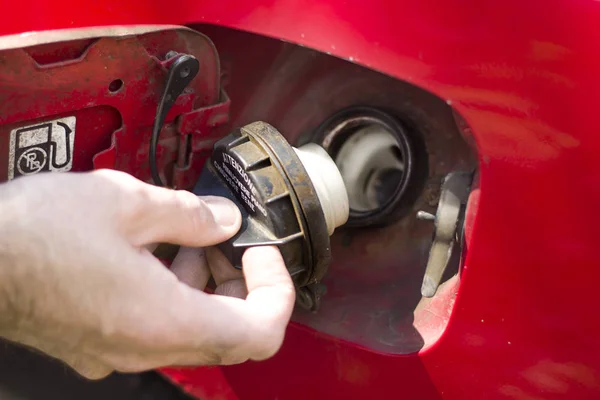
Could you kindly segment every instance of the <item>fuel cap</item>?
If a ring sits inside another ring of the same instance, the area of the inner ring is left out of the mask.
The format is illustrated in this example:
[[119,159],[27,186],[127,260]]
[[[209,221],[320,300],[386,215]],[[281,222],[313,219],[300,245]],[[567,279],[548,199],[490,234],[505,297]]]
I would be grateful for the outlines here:
[[247,247],[273,245],[278,247],[296,286],[303,287],[319,282],[323,277],[331,260],[330,237],[334,230],[346,222],[349,214],[349,201],[342,177],[335,163],[323,148],[313,142],[298,148],[293,148],[275,128],[264,122],[254,122],[235,131],[215,143],[212,155],[207,162],[194,191],[198,195],[215,195],[229,198],[237,204],[242,214],[242,227],[234,237],[218,246],[235,268],[241,268],[242,255]]

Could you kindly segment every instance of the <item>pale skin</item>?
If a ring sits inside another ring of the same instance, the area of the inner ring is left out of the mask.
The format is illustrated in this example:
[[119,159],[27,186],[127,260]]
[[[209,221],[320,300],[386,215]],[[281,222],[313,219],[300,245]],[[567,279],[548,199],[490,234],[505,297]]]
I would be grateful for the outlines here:
[[[188,192],[154,187],[121,172],[104,170],[88,173],[41,174],[22,178],[0,185],[0,337],[29,346],[63,361],[89,380],[103,378],[114,371],[135,372],[166,366],[233,364],[249,360],[263,360],[275,354],[281,346],[292,311],[295,297],[294,288],[279,251],[273,247],[258,247],[247,250],[243,258],[243,273],[233,269],[221,253],[212,246],[233,236],[239,229],[242,220],[239,211],[229,200],[215,197],[198,197]],[[169,269],[151,254],[157,243],[171,243],[183,246]],[[203,291],[211,275],[218,285],[214,295]]]

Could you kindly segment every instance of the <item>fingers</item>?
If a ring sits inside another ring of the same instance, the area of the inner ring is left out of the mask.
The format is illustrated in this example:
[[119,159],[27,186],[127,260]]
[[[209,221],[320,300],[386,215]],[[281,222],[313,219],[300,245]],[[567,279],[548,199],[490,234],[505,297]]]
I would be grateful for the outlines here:
[[246,284],[244,279],[236,279],[224,282],[215,288],[215,294],[223,296],[234,297],[242,299],[245,299],[247,295],[247,289]]
[[191,287],[200,290],[204,290],[211,275],[211,273],[217,285],[215,293],[219,295],[241,298],[245,298],[247,294],[246,287],[242,272],[232,267],[221,251],[214,247],[202,248],[196,248],[182,247],[173,261],[171,267],[171,271],[177,276],[179,280]]
[[199,197],[187,191],[177,191],[143,184],[140,189],[136,191],[139,202],[135,210],[130,211],[130,218],[126,218],[128,225],[123,227],[135,246],[141,246],[151,243],[159,243],[164,242],[193,247],[210,246],[224,241],[236,234],[241,225],[241,213],[237,206],[229,200],[221,197],[211,196]]
[[[247,250],[243,258],[244,272],[249,293],[246,300],[215,295],[208,295],[201,292],[186,290],[178,309],[190,316],[180,316],[180,320],[186,321],[188,325],[177,327],[178,339],[188,344],[180,343],[181,347],[196,347],[196,355],[199,363],[207,363],[208,359],[215,363],[229,364],[243,361],[247,359],[260,360],[268,358],[275,354],[281,346],[287,325],[291,316],[295,298],[294,287],[278,249],[274,247],[255,247]],[[192,363],[188,356],[186,363]]]
[[[222,197],[210,196],[199,197],[187,191],[164,188],[145,183],[125,173],[111,170],[98,170],[87,175],[85,181],[98,183],[102,181],[100,187],[104,189],[98,193],[98,197],[118,206],[116,218],[119,228],[130,240],[133,245],[139,247],[157,243],[169,243],[192,247],[201,247],[213,245],[224,241],[236,234],[241,225],[241,213],[237,206],[231,201]],[[90,176],[96,178],[90,180]]]
[[205,250],[201,248],[182,247],[173,261],[171,266],[171,270],[177,277],[181,281],[193,288],[200,290],[204,290],[210,277],[210,271],[206,259]]
[[88,356],[71,356],[63,358],[63,361],[80,375],[90,380],[99,380],[105,378],[115,371],[106,365]]
[[229,261],[217,247],[208,247],[206,250],[208,264],[213,278],[217,286],[215,290],[215,294],[243,299],[247,296],[247,290],[242,271],[234,268]]
[[247,250],[243,257],[243,267],[248,293],[246,300],[256,318],[261,321],[267,334],[259,345],[256,352],[251,358],[257,360],[268,358],[275,354],[281,346],[284,336],[286,327],[291,317],[295,301],[295,289],[280,252],[276,247],[254,247]]
[[[134,287],[143,288],[144,294],[138,298],[137,306],[128,308],[129,312],[112,321],[118,327],[121,323],[130,325],[128,330],[114,332],[112,327],[107,337],[118,337],[122,343],[116,347],[109,343],[104,344],[108,347],[99,354],[105,364],[82,363],[78,359],[69,363],[81,374],[91,379],[98,379],[110,373],[111,368],[102,365],[109,365],[116,370],[129,372],[169,365],[197,365],[236,364],[250,359],[259,360],[269,358],[277,352],[283,341],[286,327],[290,319],[295,298],[293,285],[279,251],[274,247],[260,247],[247,250],[243,258],[244,272],[250,291],[246,300],[218,295],[209,295],[192,287],[204,285],[208,276],[207,267],[196,249],[183,248],[174,263],[176,274],[190,285],[182,283],[147,252],[132,254],[131,263],[142,265],[128,269],[144,270],[144,279],[137,279]],[[223,282],[219,291],[227,295],[243,293],[245,282],[239,278]],[[133,275],[125,274],[124,281],[134,281]],[[203,270],[201,275],[188,275],[196,269]]]
[[231,280],[243,279],[243,271],[234,268],[229,261],[217,247],[209,247],[204,250],[206,250],[206,255],[209,267],[214,280],[217,286]]
[[293,301],[289,302],[290,298],[295,298],[295,295],[292,280],[285,266],[282,256],[277,247],[271,246],[263,246],[261,247],[254,247],[247,249],[243,256],[242,262],[244,275],[246,279],[249,292],[252,297],[258,299],[262,298],[263,294],[269,296],[275,296],[279,299],[286,300],[283,304],[287,306],[293,306]]

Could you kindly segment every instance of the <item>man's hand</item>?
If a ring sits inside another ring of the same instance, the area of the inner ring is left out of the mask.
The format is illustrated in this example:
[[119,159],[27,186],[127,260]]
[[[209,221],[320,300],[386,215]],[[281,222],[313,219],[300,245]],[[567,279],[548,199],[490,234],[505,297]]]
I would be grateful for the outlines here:
[[[234,270],[216,249],[201,250],[230,238],[239,230],[241,219],[239,211],[231,201],[215,197],[199,198],[189,192],[169,190],[148,185],[124,173],[105,170],[88,173],[44,174],[22,178],[0,186],[0,336],[38,349],[65,362],[87,378],[102,378],[113,371],[134,372],[170,365],[229,364],[268,358],[280,348],[294,303],[294,288],[279,252],[275,247],[258,247],[247,250],[243,259],[243,277]],[[165,242],[184,246],[173,262],[171,271],[150,253],[156,244]],[[202,292],[211,274],[219,286],[214,295]]]

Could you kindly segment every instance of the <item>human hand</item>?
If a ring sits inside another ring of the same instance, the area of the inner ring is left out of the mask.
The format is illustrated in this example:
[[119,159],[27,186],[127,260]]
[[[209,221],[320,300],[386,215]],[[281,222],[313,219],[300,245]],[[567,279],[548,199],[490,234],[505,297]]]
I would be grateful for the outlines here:
[[[92,379],[102,378],[113,371],[136,372],[171,365],[234,364],[250,359],[261,360],[271,356],[280,348],[295,299],[293,284],[278,250],[272,246],[247,249],[243,259],[244,281],[227,263],[218,251],[210,249],[205,252],[197,248],[214,245],[227,239],[238,231],[241,221],[239,210],[228,200],[215,197],[199,198],[188,192],[171,190],[148,185],[124,173],[104,170],[87,173],[45,174],[22,178],[0,186],[0,336],[38,349],[65,362],[81,374]],[[185,246],[176,257],[170,271],[150,253],[155,244],[164,242]],[[210,267],[218,284],[216,295],[202,292],[211,274]]]

